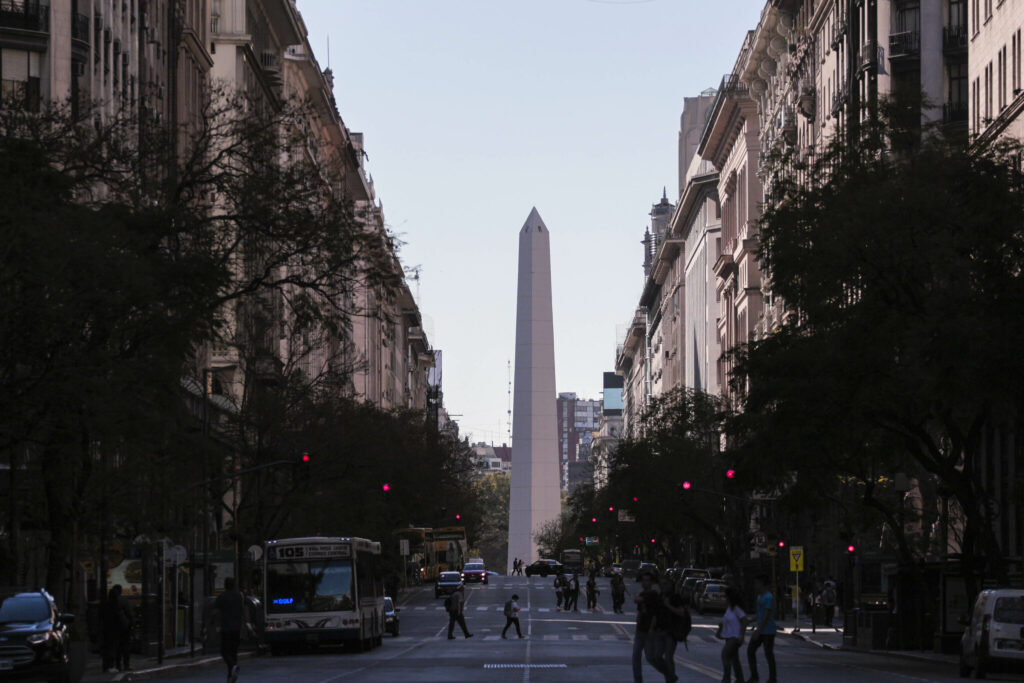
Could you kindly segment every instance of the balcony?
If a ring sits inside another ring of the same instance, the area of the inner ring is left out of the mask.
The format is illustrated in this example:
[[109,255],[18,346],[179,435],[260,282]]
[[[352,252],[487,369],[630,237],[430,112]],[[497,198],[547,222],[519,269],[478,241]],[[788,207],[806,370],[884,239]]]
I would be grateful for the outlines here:
[[943,108],[943,122],[947,124],[964,123],[968,122],[968,117],[969,111],[968,104],[965,100],[964,102],[956,102],[944,103]]
[[953,53],[966,52],[968,45],[968,35],[966,25],[953,25],[944,27],[943,32],[943,50],[947,53]]
[[859,69],[869,69],[875,67],[877,63],[878,46],[874,41],[869,41],[861,46],[858,63]]
[[9,28],[48,33],[49,29],[49,6],[39,4],[39,0],[0,0],[0,28]]
[[890,59],[896,59],[917,58],[920,54],[920,32],[915,30],[891,34],[889,42]]

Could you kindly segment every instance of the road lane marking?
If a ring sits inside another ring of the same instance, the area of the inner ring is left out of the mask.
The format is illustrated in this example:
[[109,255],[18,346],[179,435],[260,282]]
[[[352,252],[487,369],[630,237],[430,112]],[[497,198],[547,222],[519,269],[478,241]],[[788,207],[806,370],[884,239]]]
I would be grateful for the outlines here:
[[721,672],[704,665],[676,656],[675,659],[676,664],[684,667],[696,672],[704,675],[714,680],[720,680],[722,675]]
[[561,637],[557,634],[546,634],[543,636],[543,640],[548,641],[553,640],[557,640]]
[[581,640],[586,641],[590,640],[589,636],[581,634],[575,634],[571,636],[573,640],[579,641]]

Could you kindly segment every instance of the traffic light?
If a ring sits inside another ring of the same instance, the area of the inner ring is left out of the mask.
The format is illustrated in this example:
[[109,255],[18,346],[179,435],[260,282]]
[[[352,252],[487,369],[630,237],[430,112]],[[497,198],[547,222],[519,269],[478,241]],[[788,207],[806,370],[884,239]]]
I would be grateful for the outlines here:
[[609,512],[614,512],[615,508],[613,506],[609,506],[608,509]]
[[592,523],[596,523],[597,522],[597,518],[596,517],[592,517],[591,521]]
[[385,494],[389,492],[391,488],[389,483],[384,483],[381,488],[382,492],[386,493]]
[[639,501],[637,496],[633,496],[632,499],[634,503]]
[[777,544],[779,549],[782,549],[786,547],[786,542],[783,540],[779,540]]
[[295,459],[295,463],[293,468],[294,472],[294,479],[296,484],[308,485],[310,481],[310,470],[312,459],[310,452],[303,452]]
[[725,474],[726,478],[731,480],[732,478],[733,480],[737,472],[733,469],[728,469]]
[[457,513],[455,516],[456,521],[457,520],[461,520],[461,514]]
[[856,548],[852,543],[848,545],[846,549],[848,554],[852,554],[856,552]]

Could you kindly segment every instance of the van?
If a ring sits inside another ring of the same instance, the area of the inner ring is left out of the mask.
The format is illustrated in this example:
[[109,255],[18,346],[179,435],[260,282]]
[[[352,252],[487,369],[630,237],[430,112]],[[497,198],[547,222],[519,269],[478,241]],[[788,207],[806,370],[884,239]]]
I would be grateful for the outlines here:
[[987,672],[995,668],[1024,668],[1024,590],[1014,589],[993,589],[982,591],[978,596],[961,640],[959,674],[965,678],[974,670],[976,678],[984,678]]

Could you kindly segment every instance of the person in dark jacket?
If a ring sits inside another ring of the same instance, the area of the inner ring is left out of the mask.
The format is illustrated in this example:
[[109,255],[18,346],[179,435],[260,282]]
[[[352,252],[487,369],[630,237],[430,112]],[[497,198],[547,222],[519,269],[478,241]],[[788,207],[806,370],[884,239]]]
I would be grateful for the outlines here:
[[238,663],[238,652],[243,621],[243,611],[244,601],[242,595],[235,587],[235,581],[233,577],[227,577],[224,582],[225,590],[215,599],[214,608],[219,616],[221,644],[221,655],[227,667],[227,679],[229,683],[234,683],[237,679],[239,671]]
[[134,619],[134,611],[127,599],[123,597],[121,585],[117,584],[110,588],[107,598],[102,607],[102,631],[103,635],[102,646],[103,671],[108,672],[113,672],[115,667],[120,671],[130,670],[130,649],[131,629]]

